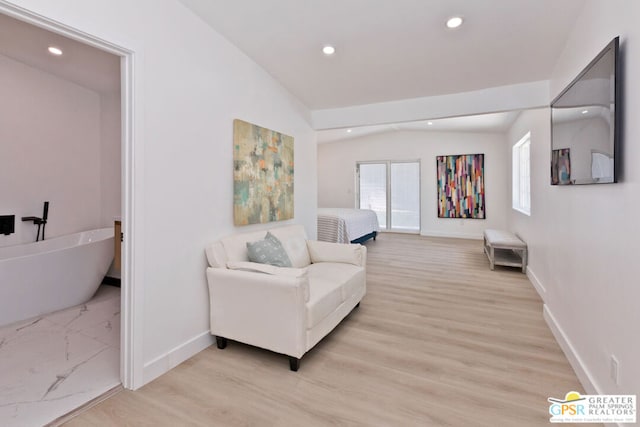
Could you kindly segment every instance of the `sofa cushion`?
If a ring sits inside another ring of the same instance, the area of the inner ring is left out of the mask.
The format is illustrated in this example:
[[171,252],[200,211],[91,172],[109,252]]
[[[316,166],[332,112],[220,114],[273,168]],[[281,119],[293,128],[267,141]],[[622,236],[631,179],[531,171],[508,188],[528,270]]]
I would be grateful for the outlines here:
[[268,231],[264,239],[254,242],[247,242],[246,244],[249,261],[257,263],[273,265],[279,267],[291,267],[292,264],[281,242],[274,236],[270,233]]
[[227,269],[247,271],[279,276],[300,277],[304,276],[307,272],[305,268],[291,268],[274,266],[274,265],[251,262],[240,262],[230,261],[226,263]]
[[307,246],[307,237],[304,227],[299,224],[271,229],[270,232],[279,239],[288,255],[293,267],[300,268],[308,266],[311,262]]
[[310,282],[311,287],[314,280],[323,280],[333,282],[340,285],[341,293],[341,300],[346,300],[356,293],[362,287],[365,282],[365,272],[364,268],[351,264],[332,262],[324,262],[322,263],[312,264],[307,268],[307,272]]
[[309,287],[310,295],[309,299],[306,303],[307,309],[307,328],[311,329],[338,308],[343,303],[341,284],[336,281],[327,279],[323,277],[309,277]]

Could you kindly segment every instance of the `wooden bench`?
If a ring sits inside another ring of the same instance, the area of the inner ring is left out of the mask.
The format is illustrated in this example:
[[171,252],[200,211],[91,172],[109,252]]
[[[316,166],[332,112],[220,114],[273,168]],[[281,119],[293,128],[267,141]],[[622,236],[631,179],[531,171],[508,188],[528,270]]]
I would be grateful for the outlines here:
[[507,231],[490,229],[484,230],[484,250],[489,260],[491,270],[494,270],[495,265],[509,266],[514,267],[521,267],[523,273],[526,273],[527,259],[527,245],[516,235]]

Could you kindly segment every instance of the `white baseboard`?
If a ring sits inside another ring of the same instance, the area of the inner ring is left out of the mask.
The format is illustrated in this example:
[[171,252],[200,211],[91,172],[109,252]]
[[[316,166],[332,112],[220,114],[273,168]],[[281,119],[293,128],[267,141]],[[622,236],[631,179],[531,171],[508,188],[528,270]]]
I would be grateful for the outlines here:
[[526,274],[527,276],[543,301],[544,303],[545,299],[546,289],[532,269],[528,266],[527,265]]
[[585,388],[586,394],[601,394],[600,388],[595,383],[587,368],[571,343],[571,341],[562,329],[546,304],[543,304],[543,315],[546,322],[575,372],[580,382],[583,386]]
[[143,383],[146,384],[152,381],[211,345],[216,339],[207,331],[200,334],[149,362],[145,363],[143,371]]
[[421,231],[420,236],[435,237],[456,238],[465,239],[482,240],[483,238],[482,232],[481,234],[473,233],[464,233],[452,232],[430,231]]

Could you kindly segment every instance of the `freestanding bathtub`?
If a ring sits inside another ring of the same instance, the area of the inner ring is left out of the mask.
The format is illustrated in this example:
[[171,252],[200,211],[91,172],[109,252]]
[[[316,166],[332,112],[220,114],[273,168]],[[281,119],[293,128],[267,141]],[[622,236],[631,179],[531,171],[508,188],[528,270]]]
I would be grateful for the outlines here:
[[35,243],[0,248],[0,326],[81,304],[88,301],[95,293],[109,268],[114,256],[114,228],[104,228],[58,237]]

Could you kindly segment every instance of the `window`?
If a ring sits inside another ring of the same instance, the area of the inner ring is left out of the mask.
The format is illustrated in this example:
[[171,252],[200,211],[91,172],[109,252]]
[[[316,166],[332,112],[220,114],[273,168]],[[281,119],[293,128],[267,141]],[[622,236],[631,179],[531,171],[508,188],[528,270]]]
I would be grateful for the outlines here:
[[513,146],[512,151],[512,208],[528,215],[531,213],[530,196],[530,132],[529,132]]
[[400,161],[394,162],[386,161],[384,162],[358,162],[356,168],[358,188],[357,206],[362,209],[370,209],[376,212],[381,228],[385,230],[412,232],[420,232],[420,162],[406,161]]

